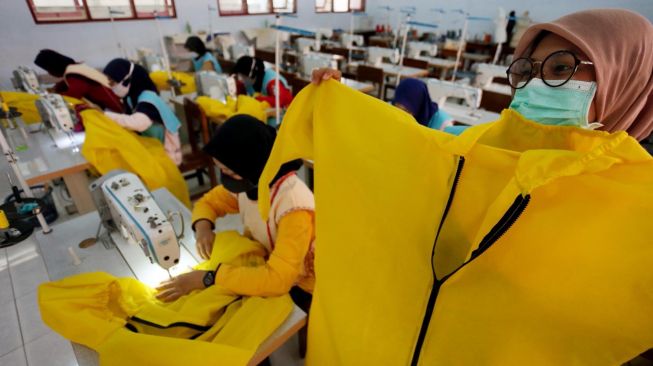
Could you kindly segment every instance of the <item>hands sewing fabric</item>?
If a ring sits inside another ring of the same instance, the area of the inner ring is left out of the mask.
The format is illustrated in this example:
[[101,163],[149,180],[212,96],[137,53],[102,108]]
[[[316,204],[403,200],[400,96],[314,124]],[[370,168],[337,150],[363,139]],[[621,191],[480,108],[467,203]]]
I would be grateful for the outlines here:
[[195,290],[204,289],[205,287],[203,279],[207,271],[202,271],[196,270],[188,273],[182,274],[160,284],[156,289],[158,293],[156,296],[158,300],[165,302],[171,302]]
[[201,258],[207,260],[210,258],[212,252],[213,244],[215,237],[211,223],[207,220],[201,220],[195,223],[196,249]]
[[339,81],[341,80],[342,74],[340,71],[333,69],[323,68],[312,71],[311,83],[318,85],[323,81],[327,80],[332,79]]

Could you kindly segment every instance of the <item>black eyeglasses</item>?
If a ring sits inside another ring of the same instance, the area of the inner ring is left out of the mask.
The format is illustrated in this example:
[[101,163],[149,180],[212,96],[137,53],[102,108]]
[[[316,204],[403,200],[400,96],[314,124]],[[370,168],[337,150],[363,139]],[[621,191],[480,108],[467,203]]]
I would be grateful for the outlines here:
[[580,65],[593,65],[593,62],[580,60],[572,51],[562,50],[550,54],[542,61],[536,61],[525,57],[516,59],[509,67],[507,71],[508,80],[511,87],[515,89],[520,89],[525,87],[535,76],[539,74],[544,83],[551,87],[559,87],[567,83],[576,73]]

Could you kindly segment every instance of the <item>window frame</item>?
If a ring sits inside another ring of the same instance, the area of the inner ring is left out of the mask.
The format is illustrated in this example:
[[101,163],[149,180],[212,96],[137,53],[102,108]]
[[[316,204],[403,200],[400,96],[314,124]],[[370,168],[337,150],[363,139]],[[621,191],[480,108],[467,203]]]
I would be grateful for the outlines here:
[[[73,19],[57,20],[57,16],[53,16],[53,19],[43,19],[43,15],[40,15],[41,19],[37,16],[38,12],[34,3],[34,0],[26,0],[29,9],[35,24],[58,24],[73,23],[96,22],[106,22],[112,20],[109,18],[93,18],[91,15],[87,0],[73,0],[76,5],[77,11],[73,12],[52,13],[55,14],[71,14],[75,15],[82,14],[86,17],[83,19]],[[133,15],[129,17],[122,17],[114,18],[114,21],[119,21],[150,20],[155,18],[154,13],[144,12],[137,12],[136,7],[135,0],[128,0]],[[177,18],[176,0],[164,0],[167,8],[167,2],[170,1],[172,5],[170,5],[173,15],[165,15],[162,17],[171,18]],[[49,13],[39,13],[42,14],[47,14]]]
[[241,11],[238,12],[234,11],[222,11],[220,5],[220,1],[216,0],[218,8],[218,13],[220,17],[243,16],[266,16],[278,14],[297,14],[297,4],[298,0],[293,0],[293,8],[291,12],[275,12],[273,5],[273,0],[268,0],[269,9],[272,9],[268,12],[260,13],[249,13],[247,2],[247,0],[241,0]]
[[[320,14],[344,14],[348,13],[352,11],[351,6],[351,0],[348,0],[348,10],[344,11],[335,11],[334,8],[334,4],[335,0],[323,0],[326,1],[330,1],[330,10],[318,10],[320,9],[317,4],[317,0],[315,0],[315,4],[314,9],[315,9],[315,13]],[[361,8],[359,9],[354,9],[354,11],[359,12],[365,12],[366,4],[366,0],[360,0],[361,2]]]

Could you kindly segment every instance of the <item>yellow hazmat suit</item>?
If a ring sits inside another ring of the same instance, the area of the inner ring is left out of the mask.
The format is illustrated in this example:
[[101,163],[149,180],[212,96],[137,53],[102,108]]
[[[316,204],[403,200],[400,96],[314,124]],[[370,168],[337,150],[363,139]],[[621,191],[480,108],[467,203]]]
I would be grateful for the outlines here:
[[[172,77],[182,83],[181,90],[180,90],[182,94],[188,94],[192,93],[196,91],[195,78],[194,73],[180,72],[172,72]],[[170,85],[168,82],[168,76],[167,72],[163,71],[155,71],[148,74],[156,86],[159,91],[166,90],[170,90]]]
[[569,127],[547,126],[526,120],[514,111],[505,110],[498,121],[471,128],[458,137],[420,126],[405,112],[332,81],[319,87],[309,86],[297,96],[287,113],[274,149],[259,183],[259,203],[262,215],[268,212],[268,185],[282,163],[301,157],[315,160],[316,235],[321,241],[315,260],[316,284],[309,322],[308,365],[619,365],[653,346],[653,243],[648,229],[653,208],[653,158],[623,131],[612,134]]
[[270,107],[268,103],[259,101],[252,97],[244,95],[239,95],[236,100],[235,100],[228,96],[226,104],[214,99],[204,96],[198,97],[196,101],[203,109],[207,117],[212,118],[226,119],[237,114],[245,114],[250,115],[262,121],[267,121],[267,111]]
[[149,189],[153,190],[163,187],[167,189],[189,208],[190,202],[189,192],[184,179],[179,170],[166,153],[162,144],[157,139],[141,136],[122,127],[99,111],[89,109],[81,112],[86,132],[85,140],[81,151],[84,158],[96,168],[102,175],[114,169],[123,169],[138,175]]
[[[37,294],[42,318],[47,325],[66,338],[96,350],[99,354],[101,365],[131,366],[154,365],[158,366],[201,365],[246,365],[259,347],[283,322],[291,312],[293,305],[288,295],[266,298],[238,296],[216,285],[194,292],[171,303],[162,303],[154,297],[154,290],[132,278],[117,278],[105,273],[86,273],[41,285]],[[200,265],[198,269],[215,269],[219,263],[256,266],[264,262],[265,250],[259,244],[244,237],[235,232],[225,232],[217,235],[211,260]]]
[[[10,107],[14,107],[22,114],[21,119],[27,124],[37,123],[41,122],[41,118],[35,104],[36,100],[40,97],[38,95],[22,92],[16,92],[2,91],[0,94],[0,98]],[[83,102],[75,98],[64,96],[65,101],[73,105],[81,104]]]

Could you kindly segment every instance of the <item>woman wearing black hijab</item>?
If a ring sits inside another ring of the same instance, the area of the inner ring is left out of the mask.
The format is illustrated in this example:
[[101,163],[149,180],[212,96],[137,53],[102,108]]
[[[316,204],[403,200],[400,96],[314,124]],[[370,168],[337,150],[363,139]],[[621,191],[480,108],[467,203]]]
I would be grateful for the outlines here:
[[78,63],[71,58],[49,49],[44,49],[39,52],[34,61],[35,64],[45,70],[51,75],[63,79],[55,85],[54,91],[59,94],[79,99],[85,99],[103,109],[109,110],[120,113],[123,112],[123,107],[120,101],[111,91],[109,87],[109,82],[106,76],[100,72],[82,63]]
[[114,59],[105,67],[104,72],[109,79],[109,83],[114,94],[123,99],[127,114],[106,112],[105,114],[122,126],[146,136],[157,138],[162,142],[168,155],[177,165],[181,164],[182,156],[178,131],[181,123],[172,110],[161,98],[156,87],[143,67],[124,59]]
[[191,36],[187,38],[184,48],[194,54],[192,60],[195,71],[214,71],[219,73],[223,73],[221,67],[218,61],[206,47],[203,41],[198,36]]
[[252,296],[276,296],[290,292],[296,302],[303,301],[312,293],[314,282],[313,260],[314,226],[314,200],[312,192],[295,174],[301,165],[301,160],[288,163],[281,168],[271,186],[273,197],[268,222],[264,222],[259,214],[257,189],[258,181],[272,149],[276,136],[275,129],[248,115],[236,115],[227,120],[204,149],[220,168],[222,184],[204,195],[195,205],[192,217],[198,252],[205,259],[209,259],[214,243],[214,223],[217,218],[230,214],[240,213],[245,229],[245,236],[262,244],[269,253],[266,264],[258,267],[240,267],[223,264],[214,271],[194,271],[177,277],[159,286],[159,298],[164,301],[171,301],[194,290],[204,288],[216,283],[238,294]]

